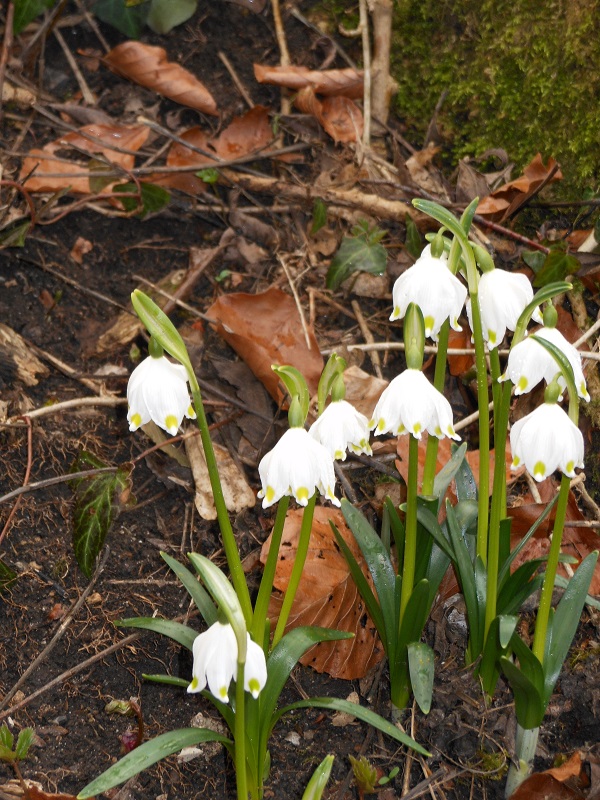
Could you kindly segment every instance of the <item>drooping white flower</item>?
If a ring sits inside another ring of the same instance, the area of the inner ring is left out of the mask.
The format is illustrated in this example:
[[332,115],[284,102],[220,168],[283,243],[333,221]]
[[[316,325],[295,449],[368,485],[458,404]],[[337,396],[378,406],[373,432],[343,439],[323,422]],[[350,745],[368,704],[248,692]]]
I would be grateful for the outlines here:
[[[505,373],[501,376],[501,380],[510,379],[515,386],[515,394],[519,395],[530,391],[543,379],[549,385],[560,370],[556,361],[548,350],[532,338],[528,337],[513,347],[510,352]],[[573,370],[575,382],[579,396],[586,401],[590,399],[582,369],[581,356],[573,345],[555,328],[544,327],[533,333],[539,337],[545,339],[562,351],[570,363]],[[564,378],[561,374],[558,380],[560,386],[564,389],[566,385]]]
[[[525,275],[495,268],[482,274],[478,286],[478,297],[481,314],[483,338],[488,344],[490,350],[498,346],[502,341],[507,330],[514,331],[521,313],[533,298],[533,289],[529,280]],[[472,312],[470,300],[467,300],[466,308],[470,326],[473,330]],[[532,317],[539,322],[543,321],[538,309]]]
[[524,464],[528,471],[537,481],[541,481],[558,469],[570,477],[575,477],[574,469],[583,467],[584,445],[582,433],[562,408],[555,403],[543,403],[531,413],[516,422],[511,428],[510,439],[513,461],[511,466],[513,470]]
[[309,430],[309,434],[326,448],[333,458],[339,460],[345,460],[347,448],[358,455],[364,453],[371,455],[372,451],[369,441],[369,430],[367,417],[361,413],[345,400],[337,400],[329,404],[321,415],[312,425]]
[[[229,702],[228,693],[231,680],[236,678],[238,650],[235,634],[231,625],[227,623],[215,622],[208,630],[198,635],[193,642],[193,657],[192,680],[187,689],[188,693],[201,692],[207,685],[214,697],[225,703]],[[247,635],[247,653],[244,671],[244,688],[256,698],[266,683],[267,673],[264,651]]]
[[431,384],[419,369],[406,369],[403,373],[394,378],[379,399],[368,427],[375,430],[375,435],[391,432],[399,435],[409,433],[420,439],[424,430],[438,438],[448,437],[456,440],[460,438],[454,430],[452,409],[447,399]]
[[445,320],[449,318],[451,326],[456,330],[461,330],[458,320],[467,295],[467,289],[449,269],[445,255],[438,258],[431,255],[431,246],[428,245],[414,264],[398,277],[393,288],[393,311],[390,317],[391,321],[404,317],[408,306],[412,301],[422,309],[425,326],[425,336],[436,340],[440,329]]
[[310,497],[317,491],[337,506],[341,504],[334,494],[335,478],[333,458],[325,447],[309,435],[305,428],[293,427],[287,430],[272,450],[263,457],[258,468],[262,487],[258,494],[258,498],[263,498],[262,508],[267,508],[284,496],[293,496],[300,505],[306,506]]
[[186,370],[182,365],[173,363],[163,356],[157,358],[149,356],[135,368],[130,377],[127,390],[129,427],[132,432],[152,420],[157,425],[172,435],[176,435],[184,416],[193,420],[196,415],[191,405],[187,384]]

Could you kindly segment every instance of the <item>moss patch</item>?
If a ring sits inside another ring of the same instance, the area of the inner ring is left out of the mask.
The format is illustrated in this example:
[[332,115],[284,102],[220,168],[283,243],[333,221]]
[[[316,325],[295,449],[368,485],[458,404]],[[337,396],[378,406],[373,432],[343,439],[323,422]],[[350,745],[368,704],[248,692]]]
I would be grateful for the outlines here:
[[438,119],[438,126],[449,143],[454,160],[464,155],[478,156],[490,147],[503,147],[521,168],[539,151],[560,161],[565,176],[562,193],[578,194],[586,187],[596,188],[600,182],[599,111],[600,83],[600,20],[594,0],[453,0],[401,0],[396,6],[392,71],[400,87],[395,103],[397,112],[417,136],[423,137],[442,90],[449,92]]

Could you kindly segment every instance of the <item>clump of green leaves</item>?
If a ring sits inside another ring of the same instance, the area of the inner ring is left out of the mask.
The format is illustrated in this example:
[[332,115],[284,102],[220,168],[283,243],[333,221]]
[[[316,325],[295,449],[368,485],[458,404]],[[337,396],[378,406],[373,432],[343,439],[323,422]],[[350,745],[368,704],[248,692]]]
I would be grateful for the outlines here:
[[326,287],[334,291],[355,272],[360,271],[381,275],[385,272],[387,260],[387,252],[381,242],[387,233],[375,225],[371,226],[366,220],[362,220],[352,228],[351,236],[343,238],[340,247],[331,262],[326,279]]

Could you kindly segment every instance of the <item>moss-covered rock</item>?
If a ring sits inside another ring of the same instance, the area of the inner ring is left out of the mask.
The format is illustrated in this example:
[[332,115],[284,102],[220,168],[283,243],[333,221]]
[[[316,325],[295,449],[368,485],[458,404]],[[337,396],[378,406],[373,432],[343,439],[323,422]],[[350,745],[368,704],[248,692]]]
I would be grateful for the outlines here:
[[558,160],[565,175],[563,190],[574,196],[586,187],[596,189],[600,182],[600,17],[596,0],[414,0],[400,0],[396,6],[392,71],[400,86],[395,103],[398,114],[416,134],[423,136],[442,90],[449,91],[438,118],[438,127],[448,141],[455,159],[464,155],[478,155],[490,147],[504,147],[521,168],[539,151]]

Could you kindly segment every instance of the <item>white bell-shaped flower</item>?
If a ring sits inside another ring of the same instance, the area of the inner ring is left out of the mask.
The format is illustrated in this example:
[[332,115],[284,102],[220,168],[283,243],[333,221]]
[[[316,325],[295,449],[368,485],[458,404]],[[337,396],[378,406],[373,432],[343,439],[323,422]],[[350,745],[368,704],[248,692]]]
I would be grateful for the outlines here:
[[191,404],[188,390],[186,370],[182,365],[172,363],[165,356],[157,357],[149,356],[135,368],[130,377],[127,390],[129,431],[135,431],[141,426],[151,421],[172,435],[176,435],[184,416],[193,420],[196,415]]
[[438,438],[448,437],[456,440],[460,438],[454,430],[452,409],[447,399],[431,384],[420,370],[409,368],[392,380],[379,399],[369,426],[378,435],[390,432],[400,435],[408,432],[420,440],[423,430]]
[[[514,331],[521,314],[533,298],[533,288],[528,278],[523,274],[510,272],[500,269],[492,269],[481,274],[478,286],[478,295],[482,324],[482,333],[490,351],[498,346],[504,338],[506,330]],[[466,308],[471,331],[473,328],[471,302],[467,299]],[[542,321],[540,313],[537,308],[532,318],[538,322]]]
[[[519,395],[531,391],[542,379],[549,385],[560,370],[556,361],[548,350],[532,338],[528,337],[513,347],[510,352],[505,373],[501,376],[501,380],[510,379],[515,386],[515,394]],[[533,333],[538,337],[546,339],[564,353],[572,368],[579,397],[587,401],[590,399],[582,369],[581,356],[573,345],[555,328],[544,327]],[[558,379],[559,384],[563,390],[566,384],[562,373]]]
[[[229,700],[228,694],[231,681],[236,678],[238,650],[235,634],[230,624],[217,622],[196,637],[193,644],[193,657],[192,680],[187,689],[188,693],[200,692],[207,686],[215,698],[226,704]],[[266,682],[267,672],[264,651],[247,635],[247,654],[244,669],[244,688],[256,699]]]
[[258,494],[258,498],[263,498],[262,508],[267,508],[284,496],[293,496],[300,505],[305,506],[316,490],[336,506],[341,504],[334,494],[335,478],[333,458],[325,447],[309,435],[305,428],[293,427],[287,430],[272,450],[263,457],[258,468],[262,487]]
[[524,464],[527,470],[537,481],[541,481],[558,469],[568,476],[575,477],[574,469],[583,467],[584,445],[582,433],[562,408],[555,403],[544,403],[531,413],[516,422],[511,428],[510,439],[513,461],[511,466],[513,470]]
[[348,402],[342,399],[330,403],[321,415],[310,427],[309,434],[326,448],[332,457],[337,460],[345,460],[347,448],[358,455],[364,453],[371,455],[372,451],[369,441],[369,429],[367,417],[356,409]]
[[403,318],[410,303],[414,303],[419,306],[423,314],[425,329],[425,336],[436,340],[440,329],[446,319],[450,319],[450,325],[456,330],[461,330],[458,322],[467,294],[467,289],[449,269],[445,254],[438,258],[431,255],[431,246],[428,245],[414,264],[398,277],[393,288],[393,311],[390,317],[391,321]]

